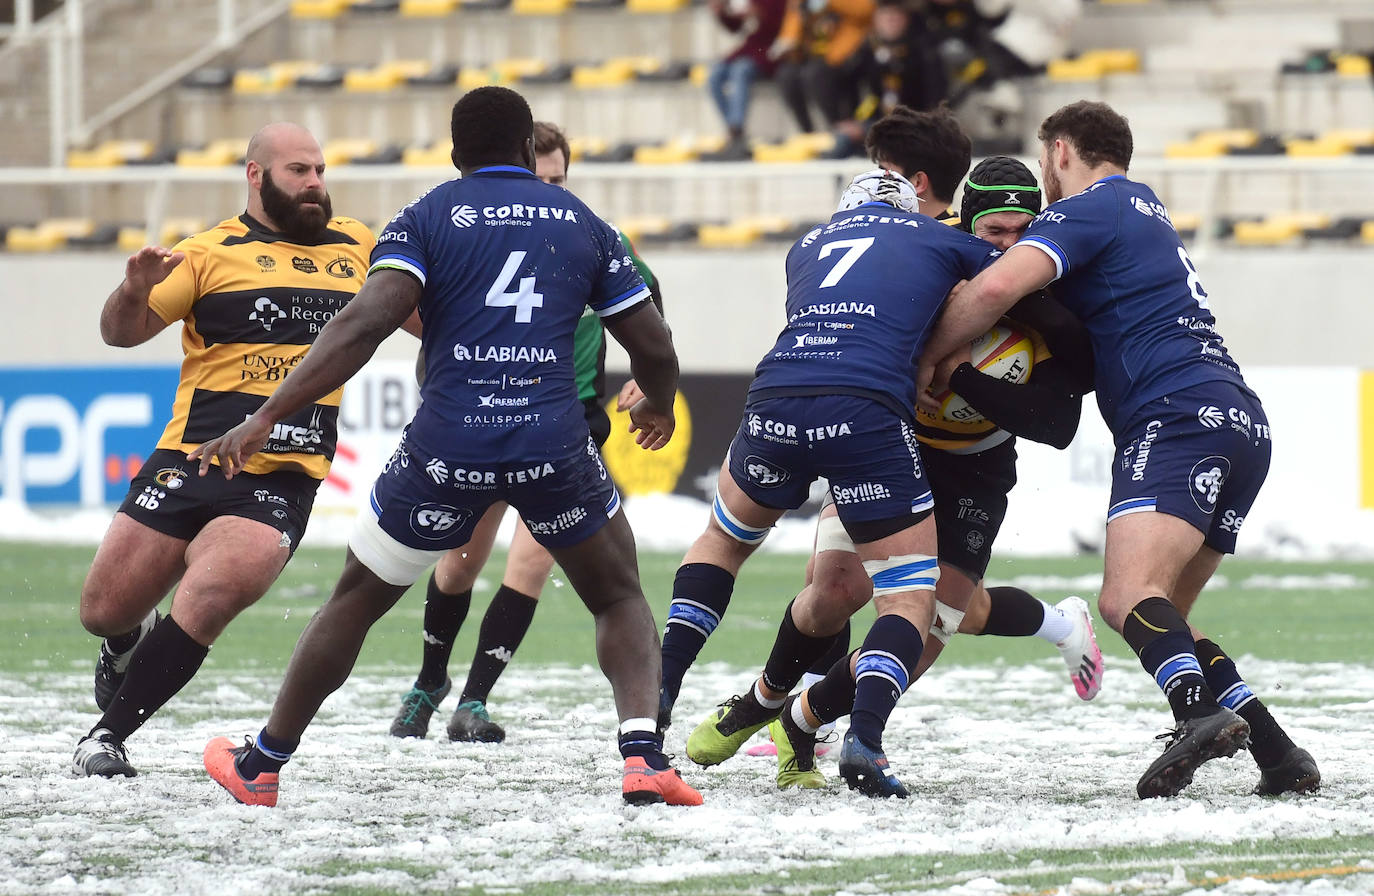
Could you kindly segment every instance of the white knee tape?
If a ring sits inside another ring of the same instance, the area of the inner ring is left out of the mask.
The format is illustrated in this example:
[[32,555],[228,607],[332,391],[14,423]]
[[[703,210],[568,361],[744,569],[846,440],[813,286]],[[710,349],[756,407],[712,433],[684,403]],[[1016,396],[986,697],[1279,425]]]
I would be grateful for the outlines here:
[[824,551],[841,551],[849,553],[856,553],[856,548],[837,515],[820,517],[817,526],[814,551],[818,554]]
[[943,644],[948,644],[950,639],[956,634],[965,615],[965,611],[958,610],[942,602],[937,599],[935,603],[935,616],[929,633],[936,638]]
[[937,558],[927,555],[897,555],[879,560],[864,560],[863,565],[873,582],[874,597],[919,590],[934,591],[940,575]]
[[762,543],[771,531],[771,527],[760,529],[748,526],[733,515],[724,504],[717,493],[713,501],[712,510],[713,518],[717,524],[726,534],[745,545],[756,546]]
[[446,552],[442,550],[432,551],[416,549],[400,544],[380,527],[376,512],[369,506],[359,511],[347,544],[360,562],[380,578],[392,585],[405,586],[412,584]]

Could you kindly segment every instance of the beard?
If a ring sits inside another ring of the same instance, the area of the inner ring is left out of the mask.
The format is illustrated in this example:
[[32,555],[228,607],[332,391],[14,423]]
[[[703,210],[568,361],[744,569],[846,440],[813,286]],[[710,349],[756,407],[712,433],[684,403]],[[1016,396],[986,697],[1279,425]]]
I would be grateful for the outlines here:
[[1055,202],[1063,198],[1063,187],[1057,172],[1050,166],[1046,166],[1042,173],[1045,200],[1047,205]]
[[282,233],[294,241],[303,242],[313,242],[323,236],[332,217],[332,204],[327,191],[306,190],[292,197],[274,183],[269,170],[264,168],[261,195],[264,210],[273,223],[279,227]]

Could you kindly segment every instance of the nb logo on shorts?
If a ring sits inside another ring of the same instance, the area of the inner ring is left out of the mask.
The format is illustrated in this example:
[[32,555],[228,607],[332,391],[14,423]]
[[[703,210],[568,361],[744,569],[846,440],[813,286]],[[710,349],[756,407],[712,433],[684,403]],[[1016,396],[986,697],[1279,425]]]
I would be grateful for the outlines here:
[[1220,409],[1214,406],[1204,406],[1199,408],[1197,414],[1199,422],[1205,427],[1211,429],[1220,428],[1225,422],[1225,416]]

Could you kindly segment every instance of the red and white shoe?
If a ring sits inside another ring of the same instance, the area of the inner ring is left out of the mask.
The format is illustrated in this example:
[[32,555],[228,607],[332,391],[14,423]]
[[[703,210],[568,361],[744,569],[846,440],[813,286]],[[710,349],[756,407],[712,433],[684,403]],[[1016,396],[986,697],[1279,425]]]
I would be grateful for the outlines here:
[[1079,597],[1071,596],[1056,604],[1057,609],[1073,622],[1075,629],[1062,641],[1058,642],[1056,646],[1069,670],[1070,676],[1078,696],[1085,701],[1091,701],[1100,691],[1104,673],[1103,657],[1095,637],[1091,616],[1087,603]]
[[622,783],[622,792],[625,802],[637,805],[661,803],[682,806],[696,806],[704,804],[702,795],[683,780],[676,769],[657,770],[650,767],[644,758],[633,756],[625,759]]
[[207,743],[203,756],[204,766],[210,777],[226,790],[239,802],[248,805],[276,807],[278,795],[279,773],[262,772],[252,780],[244,779],[237,766],[236,760],[254,747],[251,738],[246,738],[243,746],[235,747],[230,739],[225,737],[216,737]]

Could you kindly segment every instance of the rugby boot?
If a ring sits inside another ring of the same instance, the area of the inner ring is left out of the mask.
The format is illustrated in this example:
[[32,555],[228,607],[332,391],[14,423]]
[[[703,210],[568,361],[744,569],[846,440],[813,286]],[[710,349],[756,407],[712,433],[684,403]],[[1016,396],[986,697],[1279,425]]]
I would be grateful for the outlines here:
[[433,714],[442,700],[449,694],[453,682],[447,677],[441,686],[433,691],[428,691],[415,686],[402,698],[401,707],[390,728],[390,735],[400,738],[425,738]]
[[1320,773],[1312,756],[1305,749],[1295,746],[1289,750],[1278,764],[1271,768],[1260,767],[1261,775],[1258,783],[1252,791],[1253,795],[1276,796],[1286,793],[1311,793],[1319,790],[1321,779]]
[[455,710],[447,726],[447,733],[450,741],[464,742],[502,743],[505,737],[505,732],[502,726],[492,721],[482,701],[467,701],[459,705]]
[[236,748],[228,737],[216,737],[207,743],[203,756],[204,767],[211,778],[226,790],[241,804],[271,807],[276,806],[278,797],[279,772],[262,772],[251,780],[246,779],[239,770],[237,761],[254,747],[252,739],[245,737],[245,744]]
[[1195,770],[1202,764],[1216,758],[1232,756],[1247,744],[1249,736],[1249,724],[1232,710],[1222,707],[1211,715],[1182,722],[1173,731],[1160,735],[1158,739],[1169,739],[1163,754],[1151,764],[1138,783],[1137,790],[1140,799],[1175,796],[1192,782]]
[[160,620],[160,615],[155,608],[139,623],[137,639],[133,648],[121,653],[115,653],[110,650],[107,641],[102,641],[99,652],[94,679],[94,696],[97,707],[103,712],[108,709],[126,675],[128,666],[136,649]]
[[791,697],[778,718],[769,723],[768,729],[777,751],[778,771],[776,779],[779,789],[797,788],[808,789],[817,789],[826,787],[825,776],[816,768],[815,737],[801,730],[790,717],[791,702],[796,699]]
[[735,755],[745,741],[779,715],[780,707],[771,709],[762,706],[755,698],[752,687],[743,695],[733,696],[715,710],[692,731],[686,742],[686,752],[689,759],[703,767],[721,763]]
[[625,802],[636,805],[663,803],[680,806],[697,806],[703,803],[703,796],[683,780],[677,770],[672,768],[661,770],[653,769],[643,757],[632,756],[625,759],[622,781],[622,794]]
[[1076,692],[1083,701],[1090,701],[1100,692],[1104,671],[1103,657],[1095,637],[1091,616],[1087,603],[1079,597],[1071,596],[1056,604],[1056,608],[1074,623],[1073,631],[1056,645],[1067,667]]
[[839,764],[839,771],[851,790],[856,790],[870,797],[882,798],[895,797],[902,799],[908,798],[909,792],[892,771],[882,750],[873,750],[865,745],[850,731],[845,734],[842,743]]
[[100,728],[80,740],[77,745],[73,760],[74,771],[79,775],[111,778],[116,776],[133,777],[137,775],[137,771],[130,765],[124,745],[116,740],[108,729]]

